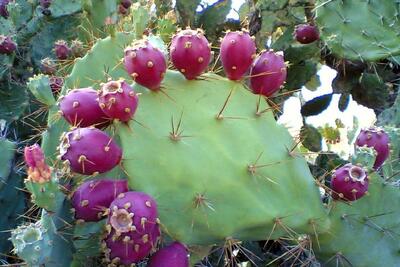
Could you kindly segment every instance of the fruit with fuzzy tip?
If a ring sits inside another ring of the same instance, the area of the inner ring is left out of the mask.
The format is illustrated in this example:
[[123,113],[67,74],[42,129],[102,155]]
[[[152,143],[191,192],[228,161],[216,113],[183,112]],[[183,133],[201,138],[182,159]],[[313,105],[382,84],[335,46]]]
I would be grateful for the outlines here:
[[16,44],[11,38],[12,37],[8,36],[0,35],[0,54],[9,54],[13,53],[16,49],[17,45]]
[[366,171],[362,167],[355,165],[349,163],[335,170],[331,181],[332,197],[335,199],[343,199],[349,201],[353,201],[358,199],[365,195],[368,189],[368,183],[369,185],[368,177]]
[[5,18],[8,18],[9,14],[7,8],[7,6],[10,1],[11,0],[0,0],[0,15]]
[[127,72],[132,77],[135,82],[151,90],[158,90],[166,72],[167,67],[166,60],[162,52],[157,48],[152,46],[149,41],[145,40],[140,40],[135,42],[130,46],[125,49],[124,54],[124,65]]
[[97,99],[98,96],[96,91],[92,88],[82,88],[71,90],[67,95],[60,97],[59,102],[60,112],[65,119],[73,126],[85,127],[92,126],[101,126],[105,124],[109,120],[102,110],[99,106]]
[[158,214],[157,205],[154,199],[150,196],[142,192],[131,192],[121,193],[110,205],[110,209],[107,224],[107,235],[104,244],[106,251],[106,258],[112,262],[116,261],[123,264],[129,264],[136,263],[146,257],[156,245],[160,232],[158,222]]
[[171,60],[174,66],[184,75],[186,79],[191,80],[197,77],[205,71],[210,61],[211,55],[211,50],[210,45],[208,41],[204,35],[203,31],[199,29],[197,31],[189,29],[179,31],[176,35],[174,35],[171,42],[170,55]]
[[317,27],[313,25],[307,24],[300,24],[302,25],[297,25],[294,32],[294,36],[297,41],[303,44],[308,44],[313,42],[319,39],[319,32]]
[[86,175],[92,175],[109,171],[119,164],[122,156],[122,152],[121,149],[110,136],[98,129],[94,128],[78,128],[66,133],[62,137],[60,147],[59,147],[61,159],[68,162],[70,169],[75,172]]
[[61,60],[65,60],[70,56],[71,50],[66,41],[62,40],[59,40],[55,42],[54,49],[55,54],[57,58],[57,59]]
[[49,84],[52,90],[52,92],[56,94],[60,92],[64,83],[64,81],[62,77],[52,76],[49,79]]
[[235,32],[228,32],[223,39],[221,43],[220,54],[222,64],[226,74],[229,79],[234,80],[240,80],[250,67],[253,61],[256,56],[256,48],[254,40],[252,39],[247,31],[237,31]]
[[74,209],[75,215],[75,219],[87,221],[98,221],[102,219],[106,210],[108,209],[112,201],[120,194],[128,191],[128,187],[127,180],[101,179],[87,181],[80,185],[74,192],[71,199],[72,205]]
[[123,80],[116,81],[110,81],[102,85],[102,89],[99,93],[99,104],[105,114],[109,117],[113,119],[117,119],[124,122],[128,122],[133,116],[137,108],[138,104],[138,96],[129,84]]
[[52,0],[40,0],[40,6],[45,9],[49,8],[52,2]]
[[251,70],[251,75],[250,82],[252,91],[256,94],[260,94],[268,97],[271,96],[281,88],[285,81],[287,76],[287,71],[286,66],[284,60],[283,54],[279,52],[276,53],[271,50],[262,52],[260,56],[256,60]]
[[83,43],[79,40],[74,40],[72,41],[71,42],[71,48],[70,46],[71,51],[71,55],[75,58],[82,57],[85,53]]
[[57,67],[53,59],[47,57],[41,60],[41,66],[40,66],[42,73],[49,75],[53,75],[57,71]]
[[371,127],[371,128],[361,130],[356,140],[355,145],[360,147],[365,146],[374,148],[377,154],[375,162],[373,166],[375,170],[380,168],[385,161],[389,156],[390,152],[390,148],[389,143],[390,142],[389,137],[383,130],[383,129]]
[[174,242],[168,246],[161,249],[154,254],[150,259],[147,266],[150,267],[189,267],[189,254],[187,249],[182,243],[178,242]]

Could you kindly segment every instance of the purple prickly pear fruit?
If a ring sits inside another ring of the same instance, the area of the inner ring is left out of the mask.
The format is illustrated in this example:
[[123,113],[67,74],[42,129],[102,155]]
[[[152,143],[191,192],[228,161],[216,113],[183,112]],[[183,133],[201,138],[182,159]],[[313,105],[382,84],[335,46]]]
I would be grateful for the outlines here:
[[166,72],[167,67],[166,60],[162,52],[158,48],[154,47],[146,40],[141,40],[136,42],[135,42],[129,47],[125,48],[124,62],[125,68],[128,73],[133,79],[137,83],[149,89],[154,91],[159,90],[161,82],[163,79]]
[[0,0],[0,15],[5,18],[8,18],[9,14],[7,8],[7,6],[10,1],[11,0]]
[[127,180],[101,179],[91,180],[85,182],[78,187],[74,192],[71,199],[72,205],[74,209],[75,215],[75,219],[86,221],[99,221],[105,216],[105,212],[109,207],[112,201],[121,193],[127,192],[129,190],[128,187]]
[[237,31],[235,32],[228,32],[223,39],[221,43],[220,52],[220,56],[223,67],[227,76],[231,80],[238,80],[242,79],[243,75],[247,72],[256,56],[256,46],[254,41],[247,31]]
[[369,183],[367,174],[363,168],[349,163],[335,170],[334,174],[332,175],[331,186],[332,191],[333,189],[332,197],[335,199],[343,199],[349,201],[353,201],[358,199],[365,195],[368,189],[368,185]]
[[61,60],[65,60],[70,56],[71,50],[66,41],[62,40],[57,40],[59,41],[55,42],[54,48],[55,54],[57,58],[57,59]]
[[204,72],[208,66],[211,56],[211,50],[210,45],[208,41],[204,35],[202,30],[200,28],[196,31],[189,29],[184,30],[180,31],[175,35],[174,35],[171,42],[170,55],[171,60],[174,66],[184,75],[186,79],[190,80],[194,79]]
[[63,78],[54,76],[51,76],[49,79],[49,84],[51,88],[53,93],[58,94],[61,90],[64,83],[64,82]]
[[59,102],[60,112],[65,119],[73,126],[85,127],[92,126],[96,126],[100,127],[107,123],[109,119],[100,107],[96,97],[98,97],[97,92],[92,88],[83,88],[79,89],[74,89],[70,91],[67,95],[60,97]]
[[52,0],[40,0],[40,6],[45,9],[49,8],[52,2]]
[[313,25],[307,24],[300,24],[302,25],[297,25],[294,32],[294,35],[297,41],[303,44],[308,44],[313,42],[319,39],[319,32],[317,27]]
[[120,4],[119,6],[118,4],[118,13],[123,16],[124,16],[128,15],[128,11],[124,6]]
[[88,175],[93,175],[106,172],[111,170],[120,163],[122,156],[122,149],[116,144],[114,140],[105,133],[98,129],[94,128],[78,128],[66,133],[62,137],[62,142],[59,147],[61,159],[68,162],[71,170],[77,173]]
[[51,170],[49,166],[45,162],[45,157],[43,152],[41,148],[38,144],[33,144],[35,145],[25,147],[24,151],[24,155],[25,163],[28,168],[27,172],[28,176],[27,180],[37,183],[43,183],[48,182],[51,178]]
[[189,254],[187,249],[182,243],[178,242],[174,242],[168,246],[163,248],[159,250],[153,255],[151,257],[148,263],[147,267],[189,267]]
[[71,48],[70,46],[72,56],[75,58],[81,57],[85,54],[84,47],[82,42],[78,40],[74,40],[72,41],[71,42]]
[[126,9],[129,9],[131,7],[132,3],[132,1],[130,0],[121,0],[120,4]]
[[57,67],[54,61],[50,58],[45,58],[41,60],[41,66],[40,66],[42,73],[49,75],[54,75],[57,70]]
[[251,70],[251,75],[250,82],[252,91],[256,94],[260,94],[268,97],[272,95],[279,90],[284,83],[287,75],[287,71],[283,56],[280,52],[276,53],[272,51],[264,51],[256,60]]
[[99,93],[99,104],[104,113],[110,118],[117,119],[124,122],[128,122],[133,116],[137,108],[138,104],[138,96],[135,92],[130,85],[123,80],[117,81],[111,81],[106,83],[102,85],[102,89]]
[[107,227],[108,233],[107,237],[103,241],[102,245],[105,255],[107,261],[116,264],[123,264],[126,266],[132,266],[132,264],[137,263],[147,257],[150,253],[155,251],[161,233],[158,225],[154,225],[156,226],[148,232],[143,234],[139,236],[134,236],[134,232],[117,233],[112,227]]
[[376,170],[380,168],[384,162],[389,156],[390,152],[390,147],[389,143],[390,141],[389,137],[382,129],[375,127],[370,128],[361,130],[356,140],[355,145],[360,147],[365,146],[369,147],[374,148],[377,154],[373,168]]
[[8,36],[0,35],[0,54],[11,54],[15,51],[17,46],[15,42]]

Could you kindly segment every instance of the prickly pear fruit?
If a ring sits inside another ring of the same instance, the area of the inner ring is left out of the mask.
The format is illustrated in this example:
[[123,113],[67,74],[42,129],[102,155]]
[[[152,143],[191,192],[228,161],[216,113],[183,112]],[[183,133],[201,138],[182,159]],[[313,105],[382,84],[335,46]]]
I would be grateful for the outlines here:
[[45,58],[41,60],[41,66],[40,66],[42,73],[49,75],[54,75],[57,70],[57,67],[54,61],[50,58]]
[[60,92],[64,83],[64,81],[62,77],[51,76],[49,79],[49,84],[52,90],[52,92],[56,94]]
[[74,58],[82,57],[85,53],[83,43],[79,40],[73,40],[72,42],[71,40],[71,45],[70,50],[71,48],[71,54],[73,57]]
[[262,52],[260,56],[256,60],[251,70],[251,75],[250,82],[252,91],[256,94],[260,94],[268,97],[271,96],[280,89],[280,88],[284,83],[286,79],[287,73],[286,67],[283,56],[284,55],[279,52],[276,53],[271,50]]
[[305,24],[300,24],[302,25],[297,25],[294,32],[294,36],[297,41],[303,44],[308,44],[313,42],[319,39],[319,33],[318,29],[315,25]]
[[370,128],[361,130],[356,140],[355,145],[360,147],[365,146],[374,148],[377,154],[375,162],[373,166],[375,170],[380,168],[385,161],[389,156],[390,152],[390,148],[389,143],[390,142],[389,137],[382,129],[375,127]]
[[132,1],[130,0],[121,0],[120,4],[125,8],[128,9],[131,7],[132,3]]
[[67,95],[60,97],[59,102],[60,112],[65,119],[73,126],[86,127],[94,125],[95,126],[101,126],[105,124],[109,119],[99,106],[97,99],[97,91],[92,88],[81,88],[71,90]]
[[7,6],[10,1],[11,0],[0,0],[0,15],[5,18],[8,18],[9,14],[7,8]]
[[122,156],[121,148],[116,144],[114,140],[105,133],[95,128],[78,128],[63,134],[62,138],[62,142],[59,147],[61,159],[68,163],[72,171],[86,175],[92,175],[109,171],[119,164]]
[[367,174],[363,168],[359,166],[349,163],[335,170],[334,174],[332,175],[331,186],[332,191],[333,189],[332,197],[335,199],[343,199],[349,201],[353,201],[358,199],[365,195],[368,189],[368,185],[369,183]]
[[150,259],[148,263],[147,267],[189,267],[189,253],[186,247],[182,243],[178,242],[174,242],[168,246],[161,249],[156,252]]
[[201,29],[195,30],[188,29],[177,32],[177,34],[173,36],[171,43],[170,53],[170,57],[173,64],[188,80],[194,79],[205,71],[207,67],[210,62],[211,54],[211,50],[210,45],[203,32]]
[[232,80],[240,80],[250,67],[253,61],[256,56],[256,48],[254,40],[252,39],[247,31],[237,31],[235,32],[228,32],[223,39],[221,43],[220,52],[220,56],[223,67],[228,78]]
[[9,54],[13,53],[16,49],[17,45],[16,44],[11,38],[12,37],[8,36],[0,35],[0,54]]
[[28,168],[27,172],[28,176],[27,180],[37,183],[44,183],[48,182],[51,178],[51,170],[49,166],[45,162],[45,157],[43,152],[41,148],[38,144],[33,144],[35,145],[25,147],[24,151],[24,155],[25,163]]
[[111,118],[120,120],[124,122],[128,122],[133,116],[137,108],[138,104],[138,97],[137,95],[130,85],[123,80],[117,81],[110,81],[102,85],[102,89],[99,93],[99,104],[101,108],[106,115]]
[[56,57],[60,60],[65,60],[70,56],[71,50],[66,41],[62,40],[58,40],[56,43],[55,41],[54,50]]
[[167,67],[166,60],[162,52],[158,48],[154,47],[146,40],[140,40],[135,42],[130,46],[125,49],[124,54],[124,62],[125,68],[128,73],[133,79],[137,83],[151,90],[158,90],[166,72]]
[[128,15],[128,11],[124,6],[120,4],[119,6],[118,4],[118,13],[123,16]]
[[74,192],[71,199],[72,205],[74,209],[75,213],[75,218],[80,220],[89,221],[98,221],[102,219],[105,214],[105,212],[109,207],[112,201],[120,194],[128,191],[128,187],[127,180],[101,179],[87,181],[80,185]]
[[40,6],[45,9],[49,8],[52,2],[52,0],[40,0]]
[[160,232],[158,224],[158,214],[157,205],[154,199],[150,196],[142,192],[132,192],[121,193],[110,205],[110,212],[107,223],[107,237],[105,238],[106,256],[111,262],[116,261],[120,261],[120,263],[128,265],[139,261],[146,257],[156,245]]

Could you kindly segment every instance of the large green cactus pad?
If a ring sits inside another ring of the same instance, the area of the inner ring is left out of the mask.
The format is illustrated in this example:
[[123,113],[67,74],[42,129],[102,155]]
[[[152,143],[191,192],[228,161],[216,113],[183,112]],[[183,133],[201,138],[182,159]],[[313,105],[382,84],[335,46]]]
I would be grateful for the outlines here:
[[400,3],[392,0],[385,1],[373,0],[353,0],[349,1],[337,0],[325,1],[327,0],[319,0],[316,4],[316,20],[321,32],[321,37],[332,52],[338,56],[350,59],[372,61],[390,57],[400,54],[399,38],[400,23],[399,19],[400,13]]
[[[272,238],[283,235],[290,229],[300,232],[313,232],[315,228],[324,229],[327,224],[318,191],[305,160],[296,153],[295,144],[285,128],[277,124],[271,111],[256,116],[256,107],[260,100],[260,110],[268,108],[264,100],[246,90],[242,85],[210,73],[195,81],[188,81],[179,73],[169,70],[162,84],[163,92],[153,92],[136,85],[135,90],[141,93],[139,107],[134,120],[127,124],[115,124],[115,135],[120,141],[124,152],[122,164],[132,189],[146,192],[154,196],[159,205],[160,219],[167,233],[176,239],[189,244],[211,244],[221,242],[228,237],[249,240]],[[119,62],[123,54],[123,48],[131,36],[120,34],[113,38],[107,38],[98,42],[87,56],[77,62],[66,84],[70,87],[98,86],[99,81],[104,80],[104,70],[109,70],[108,75],[116,79],[122,76],[130,80]],[[54,144],[60,135],[56,131],[47,135],[45,143]],[[181,137],[172,138],[171,133],[180,133]],[[51,144],[47,152],[56,151]],[[222,119],[216,119],[219,113]],[[61,119],[58,124],[64,124]]]
[[315,250],[317,257],[324,262],[324,266],[398,266],[400,259],[400,193],[399,188],[384,184],[381,177],[373,173],[370,177],[369,195],[349,204],[341,202],[333,203],[333,207],[330,212],[331,227],[329,231],[318,236],[318,240],[321,249],[316,246]]

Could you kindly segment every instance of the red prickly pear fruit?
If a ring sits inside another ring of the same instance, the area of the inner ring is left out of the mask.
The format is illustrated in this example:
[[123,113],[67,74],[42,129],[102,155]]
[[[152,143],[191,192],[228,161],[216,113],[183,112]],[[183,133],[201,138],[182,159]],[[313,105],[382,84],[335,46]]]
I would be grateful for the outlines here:
[[176,35],[174,35],[171,42],[170,55],[171,60],[174,66],[184,75],[186,79],[190,80],[194,79],[204,72],[207,68],[210,62],[211,56],[211,50],[210,45],[208,41],[204,35],[202,30],[198,29],[197,31],[189,29],[179,31]]
[[0,15],[5,18],[8,18],[9,14],[7,8],[7,6],[10,1],[11,0],[0,0]]
[[102,89],[99,93],[99,104],[104,113],[109,117],[113,119],[117,119],[124,122],[128,122],[133,116],[137,108],[138,104],[138,96],[135,92],[130,85],[123,80],[117,81],[111,81],[106,83],[102,85]]
[[79,40],[73,40],[72,42],[71,40],[71,45],[70,50],[71,48],[71,54],[73,57],[74,58],[82,57],[85,53],[83,43]]
[[64,83],[64,82],[63,78],[54,76],[51,76],[49,79],[49,84],[54,94],[58,94],[61,90]]
[[308,44],[313,42],[319,39],[320,38],[318,29],[316,26],[308,24],[300,24],[302,25],[298,25],[295,27],[294,36],[297,41],[303,44]]
[[68,94],[59,98],[59,102],[60,112],[67,122],[73,126],[85,127],[92,126],[100,127],[105,125],[110,120],[102,110],[99,105],[97,98],[97,91],[92,88],[82,88],[80,89],[75,89],[71,90]]
[[148,257],[151,252],[154,252],[161,234],[158,224],[149,232],[143,234],[139,236],[134,236],[134,232],[117,233],[115,230],[110,227],[107,227],[108,234],[103,242],[103,246],[105,254],[106,260],[113,263],[118,264],[122,264],[126,266],[134,266],[134,264]]
[[133,79],[137,83],[149,89],[154,91],[158,90],[166,72],[167,68],[166,60],[162,52],[158,48],[154,47],[146,40],[140,40],[135,42],[129,47],[126,48],[124,54],[124,62],[125,68],[128,73]]
[[41,60],[41,66],[40,66],[42,73],[49,75],[54,75],[57,70],[57,67],[54,61],[50,58],[45,58]]
[[40,0],[40,6],[45,9],[49,8],[52,2],[52,0]]
[[253,61],[256,56],[256,46],[254,41],[247,31],[238,31],[234,32],[228,32],[223,39],[221,43],[220,52],[220,56],[223,67],[225,72],[227,76],[230,80],[240,80],[246,73],[250,67]]
[[105,212],[109,207],[112,201],[121,193],[127,192],[129,190],[127,180],[101,179],[87,181],[80,185],[74,192],[71,199],[72,204],[75,214],[75,219],[86,221],[97,221],[101,220],[105,216]]
[[0,54],[11,54],[15,51],[17,47],[16,43],[12,40],[10,36],[8,36],[0,35]]
[[55,54],[57,58],[57,59],[61,60],[65,60],[70,56],[71,50],[66,41],[62,40],[57,40],[59,41],[55,42],[54,48]]
[[380,168],[385,161],[390,155],[390,144],[389,146],[390,139],[388,135],[382,129],[375,127],[370,128],[361,130],[356,140],[355,145],[360,147],[365,146],[372,148],[376,151],[377,154],[373,168],[376,170]]
[[353,201],[358,199],[365,195],[368,189],[368,185],[369,183],[367,174],[363,168],[349,163],[337,169],[332,176],[331,185],[331,189],[333,190],[332,197],[335,199],[343,199],[349,201]]
[[161,249],[156,252],[150,259],[148,263],[147,267],[189,267],[189,254],[187,249],[182,243],[178,242],[174,242],[168,246]]
[[284,83],[287,75],[287,71],[283,56],[282,54],[278,52],[276,53],[272,51],[264,51],[256,60],[251,70],[251,74],[250,83],[252,91],[256,94],[260,94],[268,97],[272,95],[279,90]]
[[77,173],[87,175],[94,175],[100,173],[104,173],[111,170],[120,163],[122,156],[122,150],[110,136],[98,129],[94,128],[77,128],[69,132],[63,134],[61,143],[59,148],[61,159],[68,162],[71,170]]
[[129,9],[131,7],[132,3],[132,1],[130,0],[121,0],[120,4],[126,9]]
[[35,145],[25,147],[24,152],[24,157],[25,163],[28,168],[27,172],[28,176],[27,180],[31,181],[35,183],[45,183],[51,180],[51,170],[49,166],[45,162],[45,156],[41,148],[38,144],[33,144]]

